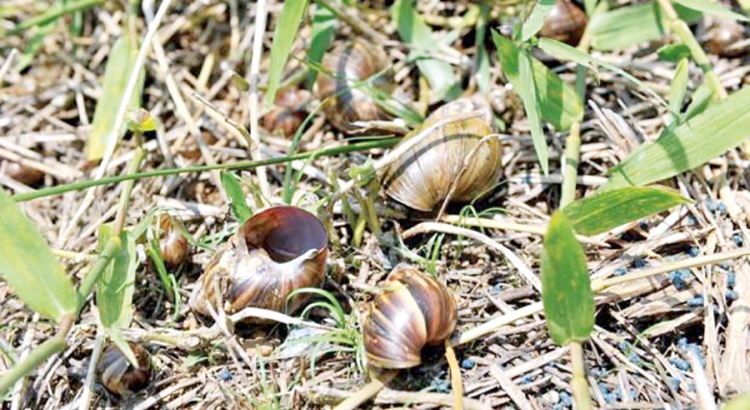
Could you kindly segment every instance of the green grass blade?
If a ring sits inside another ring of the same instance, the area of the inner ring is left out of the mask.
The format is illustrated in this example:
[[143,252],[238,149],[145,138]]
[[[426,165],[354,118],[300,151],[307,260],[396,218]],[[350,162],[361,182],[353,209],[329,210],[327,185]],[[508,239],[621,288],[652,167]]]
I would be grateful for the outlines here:
[[521,41],[528,41],[542,29],[545,19],[553,9],[556,2],[556,0],[539,0],[534,6],[533,10],[523,24],[521,30]]
[[[125,126],[118,130],[114,129],[118,109],[121,105],[123,95],[139,51],[137,38],[126,29],[121,37],[115,42],[109,55],[109,59],[106,65],[101,94],[96,106],[92,127],[85,150],[86,158],[92,162],[102,158],[110,140],[120,138],[125,132]],[[141,71],[138,82],[129,103],[129,108],[134,109],[140,107],[140,101],[145,79],[145,71]]]
[[707,14],[727,18],[744,22],[750,22],[750,18],[738,13],[736,13],[717,2],[713,2],[708,0],[674,0],[679,4],[685,7]]
[[[581,99],[573,88],[562,80],[539,61],[530,57],[531,65],[536,86],[538,105],[543,119],[549,122],[558,130],[566,130],[575,121],[580,121],[583,117],[583,108]],[[493,31],[493,40],[498,50],[498,54],[503,70],[517,93],[524,85],[520,82],[519,71],[519,55],[523,54],[528,55],[526,51],[519,48],[510,40]]]
[[691,53],[690,48],[683,44],[669,44],[659,48],[657,51],[659,59],[663,61],[667,61],[677,63],[679,63],[682,59],[691,57]]
[[541,264],[542,296],[548,329],[553,340],[559,345],[564,345],[572,341],[583,342],[589,337],[594,325],[594,301],[584,251],[576,239],[571,224],[562,212],[558,210],[553,214],[544,241]]
[[247,205],[244,192],[242,189],[239,179],[233,174],[231,172],[223,171],[220,175],[221,183],[230,201],[230,205],[233,213],[239,223],[243,223],[253,215],[252,211]]
[[569,219],[577,233],[584,235],[593,235],[601,233],[638,219],[664,211],[674,206],[692,202],[681,196],[679,192],[671,189],[659,187],[627,187],[598,193],[592,196],[575,201],[564,208],[565,215]]
[[[117,329],[129,327],[132,317],[132,302],[134,291],[137,262],[134,239],[126,230],[119,234],[122,245],[102,274],[97,284],[96,297],[96,304],[99,311],[100,321],[104,327]],[[111,225],[102,225],[99,230],[99,251],[102,251],[112,236],[116,234]]]
[[0,250],[0,275],[13,289],[16,294],[32,309],[42,315],[59,322],[62,317],[75,312],[77,303],[76,295],[71,281],[66,275],[61,264],[56,260],[48,245],[35,226],[18,207],[10,196],[4,191],[0,189]]
[[104,0],[71,0],[67,1],[57,1],[43,13],[37,16],[28,19],[20,23],[7,33],[13,35],[28,29],[34,26],[43,25],[53,22],[66,15],[78,11],[85,10],[99,4],[104,3]]
[[[331,11],[328,8],[317,6],[313,15],[312,26],[312,38],[308,54],[308,58],[310,62],[318,64],[321,62],[322,58],[329,46],[337,25],[337,21]],[[316,77],[318,73],[316,70],[310,70],[308,81],[311,87],[315,82]]]
[[706,83],[704,83],[693,93],[691,102],[685,112],[685,120],[690,119],[705,111],[711,104],[717,101],[714,93],[710,86]]
[[713,105],[700,114],[686,121],[674,129],[665,129],[657,141],[641,145],[611,171],[612,177],[600,190],[610,190],[630,185],[641,186],[669,178],[696,167],[712,159],[737,146],[750,136],[750,87],[746,87],[731,95],[725,100]]
[[[418,13],[411,0],[400,0],[395,2],[391,9],[392,19],[396,24],[399,35],[402,40],[414,47],[414,53],[421,55],[416,64],[420,71],[427,79],[437,99],[451,100],[457,98],[461,93],[453,68],[445,61],[434,58],[434,54],[440,54],[431,30]],[[431,54],[430,57],[423,54]]]
[[274,103],[277,91],[296,36],[307,6],[307,0],[288,0],[283,3],[283,7],[274,31],[269,71],[268,86],[266,94],[266,104],[270,106]]
[[674,117],[675,121],[673,123],[679,123],[682,106],[687,90],[689,75],[689,62],[687,58],[683,58],[678,64],[676,68],[672,83],[670,86],[669,101],[670,110]]
[[519,85],[521,86],[515,88],[516,92],[520,95],[523,102],[524,108],[531,130],[532,141],[543,172],[546,175],[549,169],[548,148],[545,135],[542,127],[540,111],[537,98],[537,90],[531,64],[531,57],[524,52],[518,53]]

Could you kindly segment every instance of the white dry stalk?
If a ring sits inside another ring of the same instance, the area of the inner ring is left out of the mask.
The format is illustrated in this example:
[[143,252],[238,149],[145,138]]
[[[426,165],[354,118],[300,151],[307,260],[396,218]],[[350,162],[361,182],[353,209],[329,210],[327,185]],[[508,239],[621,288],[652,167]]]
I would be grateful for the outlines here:
[[[25,361],[31,351],[31,347],[36,333],[36,324],[38,323],[40,316],[38,313],[33,313],[32,320],[33,325],[29,326],[24,336],[21,348],[22,352],[17,362],[21,362]],[[24,385],[27,379],[24,377],[17,381],[14,386],[12,394],[13,396],[13,400],[11,406],[11,410],[17,410],[21,408],[21,404],[24,394],[23,396]]]
[[[171,0],[164,0],[160,5],[154,20],[149,24],[147,33],[142,43],[121,100],[120,106],[117,113],[112,131],[117,134],[117,138],[108,137],[108,144],[102,160],[95,174],[94,179],[98,180],[103,178],[109,162],[112,158],[119,140],[120,129],[124,126],[125,117],[129,103],[132,98],[139,75],[144,65],[146,57],[158,28],[171,4]],[[83,201],[66,227],[60,237],[60,241],[66,241],[77,224],[96,198],[97,188],[94,188],[87,191]]]
[[103,349],[104,332],[100,325],[97,329],[94,348],[92,352],[89,366],[87,372],[83,388],[83,392],[81,396],[78,400],[81,403],[77,410],[88,410],[90,405],[94,382],[95,381],[97,365]]
[[697,352],[692,349],[687,349],[686,355],[688,362],[692,368],[698,402],[698,408],[701,410],[717,410],[713,394],[713,389],[709,381]]
[[[252,139],[251,156],[254,161],[258,161],[262,160],[260,149],[259,110],[260,106],[259,101],[258,88],[260,67],[263,45],[263,35],[265,31],[267,12],[265,5],[265,0],[258,0],[256,4],[255,30],[254,31],[253,46],[249,80],[250,86],[250,94],[249,98],[250,106],[250,131]],[[256,169],[258,177],[258,183],[262,194],[267,200],[271,201],[270,187],[267,178],[266,168],[262,166]]]

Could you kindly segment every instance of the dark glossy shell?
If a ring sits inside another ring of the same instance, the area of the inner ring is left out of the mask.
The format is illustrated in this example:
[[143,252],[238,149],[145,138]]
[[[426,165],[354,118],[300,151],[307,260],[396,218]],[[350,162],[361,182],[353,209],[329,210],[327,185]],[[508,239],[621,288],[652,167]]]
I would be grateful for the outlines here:
[[331,75],[322,72],[317,75],[318,95],[321,101],[325,101],[324,111],[329,121],[338,129],[349,134],[357,130],[351,123],[358,121],[388,120],[390,116],[362,91],[355,87],[357,83],[379,75],[371,80],[371,85],[387,93],[391,93],[395,87],[392,69],[388,69],[389,61],[384,51],[377,46],[359,40],[347,45],[340,45],[324,56],[322,65]]
[[[501,165],[502,149],[499,139],[491,138],[479,144],[482,139],[494,132],[492,111],[488,103],[478,97],[459,99],[444,105],[430,115],[421,126],[404,137],[400,145],[417,136],[423,131],[445,119],[455,118],[460,115],[476,112],[481,115],[462,120],[458,119],[432,131],[430,136],[419,143],[387,168],[384,174],[383,185],[388,196],[412,208],[427,212],[431,211],[445,200],[455,183],[455,190],[451,196],[451,201],[464,202],[472,200],[487,192],[497,181],[502,171]],[[469,155],[476,149],[475,153],[469,158]]]
[[[222,294],[223,308],[228,313],[234,313],[246,307],[255,307],[284,312],[288,296],[296,289],[320,286],[325,277],[328,239],[326,228],[318,218],[308,212],[294,206],[281,206],[268,209],[255,215],[243,224],[227,245],[212,258],[198,282],[190,301],[191,308],[198,313],[209,315],[209,303],[216,308],[215,290],[217,285]],[[306,302],[306,298],[301,295],[289,301],[289,310],[294,311]],[[263,320],[247,319],[258,322]]]
[[43,180],[44,173],[36,169],[11,161],[7,161],[4,170],[5,174],[17,181],[30,186],[35,185]]
[[187,259],[189,248],[189,244],[187,240],[175,223],[170,215],[166,214],[159,215],[159,225],[161,237],[159,243],[162,256],[164,261],[168,268],[173,269],[182,264]]
[[447,339],[454,332],[457,322],[457,309],[455,300],[449,290],[443,285],[422,273],[412,265],[399,264],[389,275],[380,294],[371,302],[363,327],[365,349],[368,361],[372,366],[395,369],[412,367],[421,364],[421,351],[424,346],[438,344]]
[[148,383],[150,378],[151,370],[150,356],[147,350],[141,346],[131,343],[130,346],[134,353],[138,363],[138,368],[134,367],[126,358],[117,346],[111,345],[104,351],[96,369],[101,383],[110,392],[118,396],[126,396],[144,388]]
[[287,88],[279,91],[276,97],[275,104],[271,111],[262,118],[262,126],[270,132],[279,132],[285,136],[293,136],[306,116],[305,108],[310,99],[310,95],[309,91],[290,88]]
[[745,36],[745,27],[737,21],[730,19],[717,19],[715,23],[706,34],[706,49],[713,54],[726,57],[737,57],[744,54],[746,50],[742,48],[733,49],[731,46],[743,39]]
[[578,44],[585,30],[587,19],[585,13],[576,5],[570,1],[558,0],[555,4],[552,10],[545,20],[543,27],[539,33],[540,36],[554,39],[568,44],[574,46]]

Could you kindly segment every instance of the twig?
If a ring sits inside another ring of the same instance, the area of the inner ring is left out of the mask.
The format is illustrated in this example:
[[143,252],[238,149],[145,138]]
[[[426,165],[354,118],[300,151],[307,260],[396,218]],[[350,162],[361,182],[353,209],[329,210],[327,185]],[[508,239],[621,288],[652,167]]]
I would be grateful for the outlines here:
[[454,400],[453,408],[457,410],[463,410],[462,397],[463,399],[463,388],[460,369],[453,347],[447,339],[445,342],[445,355],[450,371],[450,375],[453,392]]
[[79,400],[80,406],[77,410],[88,410],[90,404],[94,381],[95,379],[96,369],[103,349],[104,333],[100,327],[98,327],[93,351],[92,352],[83,388],[83,392]]
[[569,342],[571,358],[572,372],[572,378],[570,383],[576,405],[578,410],[593,410],[592,401],[589,389],[585,367],[585,363],[583,347],[581,342]]
[[[467,226],[472,226],[491,229],[496,229],[510,231],[525,232],[540,235],[546,234],[547,225],[529,225],[484,218],[472,217],[467,217],[456,215],[445,215],[439,220],[443,222]],[[577,235],[576,237],[580,242],[590,244],[607,247],[607,244],[585,236]]]
[[[258,91],[260,64],[263,48],[263,36],[265,31],[267,12],[265,5],[265,0],[258,0],[256,4],[255,28],[254,32],[253,45],[249,82],[250,84],[250,93],[249,97],[250,105],[250,131],[252,139],[251,156],[253,160],[261,160],[259,125],[259,100]],[[265,167],[261,166],[257,168],[260,190],[266,200],[271,200],[270,187],[267,178]]]
[[337,405],[333,410],[353,410],[374,396],[389,382],[399,373],[395,369],[377,374],[374,370],[371,374],[371,381],[361,389],[355,393],[351,395],[345,400]]

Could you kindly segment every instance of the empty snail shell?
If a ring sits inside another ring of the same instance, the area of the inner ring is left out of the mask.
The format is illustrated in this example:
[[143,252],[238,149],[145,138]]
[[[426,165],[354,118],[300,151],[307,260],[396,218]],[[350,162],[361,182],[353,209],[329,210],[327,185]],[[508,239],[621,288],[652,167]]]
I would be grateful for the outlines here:
[[171,269],[175,268],[184,262],[187,257],[189,249],[189,243],[176,224],[172,216],[162,213],[159,217],[159,226],[161,237],[159,243],[160,250],[165,264]]
[[138,364],[137,368],[131,364],[117,346],[111,345],[104,351],[96,369],[100,380],[103,386],[110,392],[121,397],[135,392],[142,389],[147,385],[150,378],[151,370],[150,356],[147,350],[139,345],[130,343],[130,346],[137,360]]
[[331,123],[338,129],[348,134],[358,131],[353,122],[364,121],[386,120],[390,118],[389,114],[382,109],[365,93],[356,87],[356,83],[370,79],[370,85],[390,94],[395,87],[392,70],[388,69],[388,57],[381,48],[359,40],[347,45],[340,45],[331,52],[324,56],[322,65],[331,74],[321,73],[317,76],[318,90],[318,96],[324,103],[324,112]]
[[9,160],[6,164],[4,172],[8,176],[17,181],[30,186],[35,185],[43,179],[44,173],[36,169]]
[[[424,130],[445,120],[451,121],[445,125],[434,129],[431,133],[385,170],[384,175],[385,192],[390,197],[412,208],[428,213],[450,196],[451,200],[461,202],[469,201],[488,191],[496,182],[502,171],[500,164],[502,152],[501,143],[495,138],[482,139],[494,132],[492,110],[487,102],[478,97],[459,99],[444,105],[430,115],[420,127],[405,136],[401,144],[418,135]],[[472,113],[478,114],[470,118],[465,116]]]
[[577,45],[583,34],[587,23],[587,19],[585,14],[579,7],[568,0],[558,0],[553,7],[553,8],[544,21],[543,27],[539,33],[540,36],[551,38],[572,45]]
[[716,21],[706,34],[706,47],[709,52],[716,55],[727,57],[737,57],[745,54],[746,50],[744,47],[732,47],[737,43],[744,38],[745,29],[743,25],[736,21],[731,19],[721,19]]
[[268,114],[262,118],[262,124],[265,129],[271,132],[278,130],[285,136],[290,136],[295,133],[306,115],[305,108],[310,98],[309,91],[290,88],[286,88],[279,91],[275,100],[275,105]]
[[[190,299],[190,306],[194,311],[204,315],[210,315],[211,309],[217,306],[216,289],[220,290],[223,310],[229,313],[234,313],[246,307],[262,308],[282,312],[286,309],[288,296],[296,289],[319,286],[325,278],[328,238],[326,228],[320,220],[312,214],[299,208],[291,206],[280,206],[268,209],[255,215],[243,224],[225,247],[212,258],[198,282],[197,286]],[[289,300],[289,308],[292,312],[305,303],[304,294]],[[251,318],[247,321],[263,322],[263,320]]]
[[406,264],[399,264],[387,277],[381,293],[372,301],[363,324],[364,344],[368,363],[376,367],[392,369],[408,368],[421,364],[421,351],[424,346],[438,344],[447,339],[454,332],[457,322],[457,306],[452,294],[445,286],[420,272],[417,268]]

